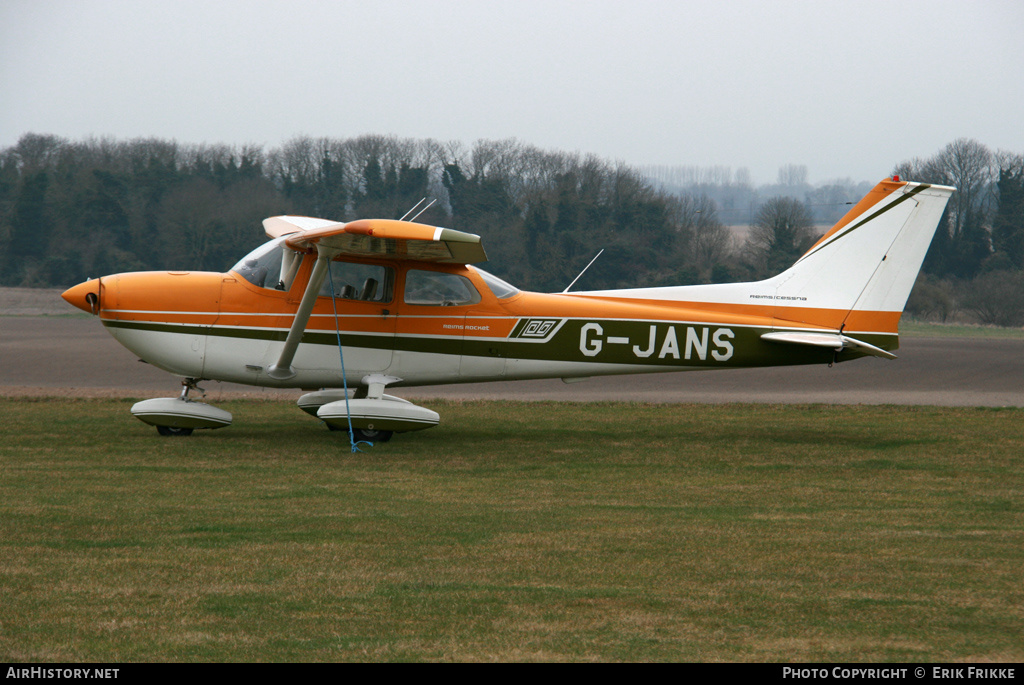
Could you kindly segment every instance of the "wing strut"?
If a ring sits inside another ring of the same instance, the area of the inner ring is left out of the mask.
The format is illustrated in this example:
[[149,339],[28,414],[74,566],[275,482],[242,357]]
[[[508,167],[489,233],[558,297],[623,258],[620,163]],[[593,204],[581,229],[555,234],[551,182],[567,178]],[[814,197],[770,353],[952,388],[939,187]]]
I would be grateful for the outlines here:
[[322,284],[328,272],[330,260],[339,252],[324,245],[316,245],[317,253],[317,259],[287,337],[279,359],[268,371],[269,376],[277,380],[288,380],[297,374],[291,365],[319,293]]

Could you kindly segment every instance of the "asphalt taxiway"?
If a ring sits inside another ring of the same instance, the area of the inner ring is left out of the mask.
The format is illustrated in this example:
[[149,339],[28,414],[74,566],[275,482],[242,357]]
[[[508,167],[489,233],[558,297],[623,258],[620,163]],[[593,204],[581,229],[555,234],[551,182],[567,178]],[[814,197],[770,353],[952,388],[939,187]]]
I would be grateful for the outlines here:
[[[661,403],[722,403],[726,402],[932,405],[945,406],[1024,406],[1024,340],[976,338],[902,338],[897,361],[868,358],[836,365],[728,370],[606,377],[568,384],[555,380],[522,381],[394,389],[393,394],[410,398],[429,398],[589,401],[627,401]],[[11,396],[117,396],[140,397],[175,396],[179,390],[178,379],[139,360],[118,344],[95,318],[84,316],[1,316],[0,321],[0,394]],[[269,390],[227,383],[207,382],[208,399],[237,396],[297,398],[300,390]]]

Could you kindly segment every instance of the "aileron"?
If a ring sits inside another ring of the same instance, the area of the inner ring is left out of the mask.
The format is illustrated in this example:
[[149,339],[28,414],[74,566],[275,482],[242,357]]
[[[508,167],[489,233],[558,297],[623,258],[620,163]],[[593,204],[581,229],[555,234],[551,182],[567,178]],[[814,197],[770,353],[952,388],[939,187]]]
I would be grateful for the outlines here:
[[318,245],[328,246],[340,255],[410,260],[448,264],[470,264],[486,261],[487,257],[478,236],[456,230],[403,221],[376,219],[339,223],[325,221],[323,225],[308,224],[308,228],[295,221],[296,217],[276,217],[263,222],[269,236],[275,231],[274,237],[287,236],[286,243],[289,248],[299,251],[308,251]]

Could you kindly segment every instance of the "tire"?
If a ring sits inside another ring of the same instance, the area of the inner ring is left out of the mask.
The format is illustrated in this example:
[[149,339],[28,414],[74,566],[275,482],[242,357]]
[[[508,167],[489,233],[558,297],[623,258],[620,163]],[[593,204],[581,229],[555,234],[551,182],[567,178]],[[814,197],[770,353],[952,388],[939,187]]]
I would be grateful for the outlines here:
[[194,429],[192,428],[183,428],[167,426],[157,426],[157,431],[161,436],[176,437],[183,437],[191,435]]
[[382,443],[388,442],[393,437],[393,431],[364,429],[353,429],[353,437],[356,442],[365,441],[365,442]]

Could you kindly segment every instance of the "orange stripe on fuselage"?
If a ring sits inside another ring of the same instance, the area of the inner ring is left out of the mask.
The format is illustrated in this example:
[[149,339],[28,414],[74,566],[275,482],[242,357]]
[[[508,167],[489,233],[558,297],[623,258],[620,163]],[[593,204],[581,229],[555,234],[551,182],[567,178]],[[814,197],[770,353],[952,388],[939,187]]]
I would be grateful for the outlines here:
[[[525,292],[500,302],[488,293],[482,302],[467,306],[435,307],[339,300],[337,306],[343,330],[369,333],[460,337],[507,338],[520,318],[548,317],[552,318],[669,321],[772,328],[791,327],[837,330],[845,323],[845,332],[896,333],[901,312],[849,311],[777,305],[712,303],[548,294]],[[297,283],[291,293],[259,288],[230,274],[146,272],[121,274],[103,279],[108,292],[100,317],[109,320],[142,321],[175,324],[285,330],[291,326],[303,286]],[[318,298],[307,329],[332,332],[336,326],[330,298]]]

